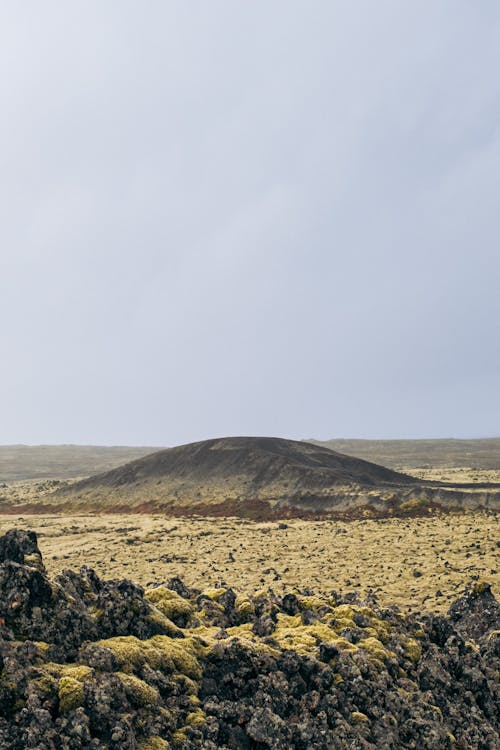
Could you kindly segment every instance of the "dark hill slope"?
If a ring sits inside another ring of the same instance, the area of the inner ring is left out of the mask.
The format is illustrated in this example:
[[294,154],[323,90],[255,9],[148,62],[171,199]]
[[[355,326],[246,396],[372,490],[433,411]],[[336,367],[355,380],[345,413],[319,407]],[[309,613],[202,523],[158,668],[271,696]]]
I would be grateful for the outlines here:
[[264,510],[297,509],[313,511],[349,508],[369,493],[394,495],[395,489],[421,487],[420,481],[378,465],[334,452],[326,448],[303,442],[263,437],[235,437],[208,440],[159,451],[115,469],[80,481],[56,493],[54,497],[82,508],[164,510],[198,512],[234,513],[248,515],[265,515]]
[[312,485],[320,487],[354,483],[369,486],[376,486],[389,484],[414,483],[414,479],[381,466],[357,458],[344,455],[323,447],[304,442],[265,437],[234,437],[208,440],[184,445],[156,452],[110,471],[79,481],[74,488],[107,487],[117,487],[160,478],[205,482],[210,481],[219,482],[245,476],[255,491],[274,483],[293,480],[306,483],[305,489],[311,489]]

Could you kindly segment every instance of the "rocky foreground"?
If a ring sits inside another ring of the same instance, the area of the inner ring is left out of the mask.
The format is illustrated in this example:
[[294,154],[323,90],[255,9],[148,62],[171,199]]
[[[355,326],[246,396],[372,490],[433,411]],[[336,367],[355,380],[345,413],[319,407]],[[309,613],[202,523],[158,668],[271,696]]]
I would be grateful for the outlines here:
[[316,596],[302,590],[275,597],[269,590],[250,598],[221,587],[204,591],[187,588],[178,578],[146,590],[128,580],[102,581],[90,568],[65,572],[52,581],[47,577],[34,532],[12,531],[0,538],[0,747],[4,750],[157,750],[201,748],[300,749],[479,748],[489,750],[500,747],[500,608],[487,583],[478,583],[453,604],[445,617],[431,614],[402,615],[397,609],[380,609],[374,600],[359,602],[353,594]]

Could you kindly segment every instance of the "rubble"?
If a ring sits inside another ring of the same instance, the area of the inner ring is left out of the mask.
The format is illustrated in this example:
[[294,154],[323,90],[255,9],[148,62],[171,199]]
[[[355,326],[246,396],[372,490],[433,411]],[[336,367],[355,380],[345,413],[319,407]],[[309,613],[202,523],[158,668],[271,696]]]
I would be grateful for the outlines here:
[[478,582],[453,603],[446,617],[425,613],[402,614],[395,608],[380,608],[374,599],[362,602],[354,596],[293,590],[280,597],[269,590],[252,596],[229,589],[193,590],[176,578],[146,590],[131,581],[102,580],[89,568],[65,572],[52,581],[47,576],[34,532],[10,531],[0,539],[0,747],[4,750],[186,750],[193,748],[308,750],[420,748],[489,749],[500,747],[500,608],[487,583]]

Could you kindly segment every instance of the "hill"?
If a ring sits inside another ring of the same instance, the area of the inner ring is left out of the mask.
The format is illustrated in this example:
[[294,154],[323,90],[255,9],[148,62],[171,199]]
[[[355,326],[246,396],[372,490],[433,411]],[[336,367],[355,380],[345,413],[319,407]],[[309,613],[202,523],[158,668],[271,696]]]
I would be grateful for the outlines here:
[[495,504],[500,487],[475,486],[474,492],[464,492],[461,487],[438,482],[425,482],[376,464],[342,454],[312,443],[265,437],[231,437],[198,442],[156,452],[110,471],[77,482],[56,492],[44,501],[65,503],[71,509],[111,509],[122,512],[159,510],[176,514],[241,515],[259,517],[329,513],[356,513],[368,507],[377,512],[394,512],[395,507],[409,502],[412,509],[435,504],[473,507],[482,505],[491,506],[492,489],[496,489]]
[[267,507],[286,506],[315,511],[341,504],[344,497],[354,495],[362,488],[364,492],[419,486],[418,480],[360,459],[342,455],[324,447],[303,442],[264,437],[233,437],[198,442],[159,451],[107,472],[77,482],[57,492],[56,498],[69,498],[85,507],[107,506],[148,510],[156,508],[227,513],[246,513]]

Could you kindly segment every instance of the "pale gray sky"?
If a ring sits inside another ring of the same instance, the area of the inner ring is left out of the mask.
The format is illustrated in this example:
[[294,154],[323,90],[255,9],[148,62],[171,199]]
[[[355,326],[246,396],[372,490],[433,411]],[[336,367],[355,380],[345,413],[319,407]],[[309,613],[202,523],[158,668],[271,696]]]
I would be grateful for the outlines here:
[[3,3],[0,12],[0,344],[0,443],[98,443],[167,445],[228,434],[266,434],[298,438],[488,436],[500,435],[500,4],[495,0],[356,1],[312,0],[191,0],[86,0]]

